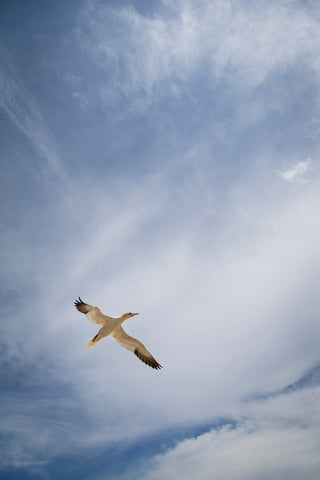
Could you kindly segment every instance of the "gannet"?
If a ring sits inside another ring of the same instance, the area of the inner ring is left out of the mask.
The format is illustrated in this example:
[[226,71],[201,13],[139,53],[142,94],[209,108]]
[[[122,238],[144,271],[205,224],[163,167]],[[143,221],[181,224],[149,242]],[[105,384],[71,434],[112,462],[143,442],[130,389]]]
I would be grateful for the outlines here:
[[89,348],[95,345],[103,338],[111,334],[116,341],[118,343],[122,346],[131,351],[143,362],[154,369],[161,369],[162,367],[155,359],[140,341],[128,335],[121,326],[124,321],[138,314],[129,312],[115,318],[102,314],[99,308],[85,303],[80,298],[74,302],[76,308],[81,312],[85,314],[90,321],[101,326],[100,330],[98,332],[94,337],[90,338],[85,348]]

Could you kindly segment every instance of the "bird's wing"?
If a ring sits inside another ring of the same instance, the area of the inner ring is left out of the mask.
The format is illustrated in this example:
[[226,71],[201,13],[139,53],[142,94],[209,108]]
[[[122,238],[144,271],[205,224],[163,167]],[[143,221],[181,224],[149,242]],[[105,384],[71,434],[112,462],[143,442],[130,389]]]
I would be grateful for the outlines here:
[[82,301],[80,297],[79,296],[79,300],[74,301],[75,306],[80,312],[84,313],[91,322],[101,325],[104,325],[106,316],[103,315],[98,307],[95,307],[91,305],[87,304]]
[[125,348],[131,351],[142,361],[149,366],[155,369],[161,369],[162,367],[154,358],[141,342],[134,338],[130,336],[125,332],[121,326],[118,326],[112,333],[112,335],[117,342],[118,343]]
[[82,301],[80,297],[78,297],[79,299],[74,302],[75,307],[81,312],[85,314],[86,314],[95,307],[92,306],[92,305],[87,304]]

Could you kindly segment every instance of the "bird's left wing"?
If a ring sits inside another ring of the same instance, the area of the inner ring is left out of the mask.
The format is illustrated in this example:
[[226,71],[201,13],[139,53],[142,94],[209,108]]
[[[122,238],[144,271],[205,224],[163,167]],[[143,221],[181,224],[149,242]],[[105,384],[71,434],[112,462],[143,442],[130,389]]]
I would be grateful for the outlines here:
[[118,326],[112,333],[112,335],[117,342],[118,343],[125,348],[131,351],[142,361],[146,364],[154,369],[161,369],[162,367],[154,358],[151,354],[140,341],[130,336],[125,332],[121,326]]
[[90,321],[99,325],[105,325],[106,321],[110,318],[101,313],[100,309],[91,305],[87,304],[82,301],[80,297],[79,298],[79,299],[74,302],[76,308],[81,312],[85,314]]

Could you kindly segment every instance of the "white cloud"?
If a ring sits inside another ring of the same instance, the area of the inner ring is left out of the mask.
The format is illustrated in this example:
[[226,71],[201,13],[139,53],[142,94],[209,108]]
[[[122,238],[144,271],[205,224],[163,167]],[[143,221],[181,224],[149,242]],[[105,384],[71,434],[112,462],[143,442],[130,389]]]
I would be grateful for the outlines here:
[[[315,314],[318,310],[319,245],[320,237],[318,214],[320,201],[318,182],[310,183],[307,190],[297,192],[293,198],[267,198],[261,186],[253,188],[253,183],[215,200],[215,215],[202,207],[213,186],[202,179],[190,186],[185,179],[179,191],[173,188],[171,175],[141,179],[138,187],[125,184],[112,191],[101,192],[96,185],[86,187],[86,198],[92,198],[91,204],[80,206],[79,228],[60,255],[53,254],[45,267],[37,274],[37,301],[24,305],[23,311],[14,313],[15,321],[4,325],[3,331],[10,340],[10,351],[21,341],[29,361],[42,351],[55,366],[55,376],[67,382],[93,427],[81,439],[90,446],[117,441],[132,441],[145,434],[187,423],[196,424],[220,415],[228,415],[240,398],[253,392],[269,392],[293,381],[319,359],[319,323]],[[73,308],[73,299],[79,295],[90,303],[97,304],[107,313],[116,315],[131,309],[139,311],[141,315],[125,326],[129,333],[140,338],[165,368],[160,372],[153,372],[109,338],[90,351],[83,347],[96,328]],[[45,440],[72,451],[72,435],[80,436],[78,428],[71,425],[68,439],[57,429]],[[30,441],[29,447],[39,461],[39,445]],[[265,180],[265,192],[270,191],[270,182]],[[126,191],[126,200],[122,200],[119,191]],[[250,208],[249,219],[241,213]]]
[[[204,480],[214,479],[225,480],[252,480],[259,478],[270,480],[277,478],[296,480],[303,478],[310,480],[316,480],[319,476],[320,471],[319,454],[319,436],[320,420],[318,404],[320,397],[320,389],[317,387],[257,402],[244,408],[243,417],[234,418],[237,422],[234,427],[227,425],[217,430],[213,429],[209,432],[198,437],[182,441],[174,448],[163,455],[156,456],[140,473],[147,480],[159,480],[165,478],[169,478],[173,480],[185,480],[197,478]],[[130,477],[138,478],[138,475]]]
[[279,170],[279,175],[286,181],[291,183],[300,184],[305,183],[305,180],[306,181],[304,177],[306,172],[309,170],[310,166],[310,160],[308,159],[309,160],[293,163],[291,166],[288,170],[280,171]]

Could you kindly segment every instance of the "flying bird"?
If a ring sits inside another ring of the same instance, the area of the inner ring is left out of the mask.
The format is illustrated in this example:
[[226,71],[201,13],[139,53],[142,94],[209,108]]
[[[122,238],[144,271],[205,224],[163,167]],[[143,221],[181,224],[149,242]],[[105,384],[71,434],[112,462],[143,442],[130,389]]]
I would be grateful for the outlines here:
[[121,325],[124,321],[138,314],[129,312],[115,318],[102,314],[99,308],[85,303],[80,298],[74,302],[76,308],[81,312],[85,314],[90,321],[101,326],[101,327],[97,334],[88,341],[86,348],[89,348],[95,345],[103,338],[111,334],[118,344],[131,351],[143,362],[154,369],[161,369],[162,367],[140,341],[128,335],[123,329]]

